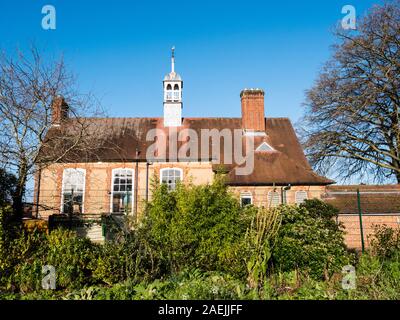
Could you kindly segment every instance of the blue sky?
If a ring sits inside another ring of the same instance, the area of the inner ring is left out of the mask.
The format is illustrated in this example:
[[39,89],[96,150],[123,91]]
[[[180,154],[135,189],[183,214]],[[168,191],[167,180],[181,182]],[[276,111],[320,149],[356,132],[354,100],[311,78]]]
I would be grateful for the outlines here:
[[[257,87],[266,90],[265,106],[267,117],[289,117],[295,123],[302,114],[305,90],[311,87],[320,69],[331,53],[330,46],[334,41],[330,31],[344,16],[340,11],[345,4],[356,6],[358,17],[378,1],[362,0],[340,1],[336,0],[314,1],[184,1],[107,1],[1,0],[0,47],[8,51],[18,46],[24,48],[33,41],[41,49],[54,56],[63,54],[70,70],[76,74],[81,91],[94,93],[111,117],[154,117],[162,115],[162,80],[164,75],[170,71],[170,48],[174,45],[176,49],[176,70],[184,79],[184,106],[183,115],[187,117],[240,117],[240,91],[244,88]],[[57,11],[57,30],[46,30],[41,29],[42,7],[47,4],[54,5]]]

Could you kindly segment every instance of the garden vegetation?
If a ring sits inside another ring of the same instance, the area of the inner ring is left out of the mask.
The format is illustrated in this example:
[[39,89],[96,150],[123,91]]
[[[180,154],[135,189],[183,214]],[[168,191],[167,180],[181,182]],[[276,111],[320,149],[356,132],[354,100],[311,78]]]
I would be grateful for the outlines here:
[[[105,244],[96,244],[87,239],[77,237],[73,231],[60,229],[49,232],[45,230],[27,230],[10,220],[12,210],[5,200],[1,200],[0,211],[0,299],[7,299],[362,299],[400,299],[400,232],[383,227],[377,228],[371,251],[361,255],[347,249],[344,242],[342,226],[335,221],[337,209],[318,200],[308,200],[300,206],[283,206],[276,208],[241,207],[239,201],[226,187],[220,176],[213,184],[201,186],[180,184],[175,191],[169,191],[165,185],[154,184],[152,201],[147,205],[139,224],[133,225],[130,232],[121,234]],[[42,290],[42,268],[47,264],[56,268],[56,290]],[[348,265],[356,266],[356,288],[349,290],[342,289],[342,268]]]

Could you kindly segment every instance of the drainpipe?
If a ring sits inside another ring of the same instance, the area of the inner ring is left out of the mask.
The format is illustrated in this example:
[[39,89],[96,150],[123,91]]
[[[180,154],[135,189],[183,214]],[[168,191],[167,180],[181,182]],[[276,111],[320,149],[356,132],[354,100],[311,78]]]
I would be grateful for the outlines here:
[[138,161],[136,161],[135,179],[135,215],[137,215],[138,207]]
[[148,203],[148,197],[149,195],[148,193],[149,189],[148,191],[149,183],[149,169],[150,163],[148,162],[146,162],[146,203]]
[[286,194],[286,190],[287,191],[291,190],[291,185],[289,184],[288,186],[282,187],[281,188],[281,203],[283,204],[287,204]]
[[137,220],[138,204],[138,160],[139,162],[138,158],[140,153],[137,147],[136,148],[136,161],[135,178],[135,217]]

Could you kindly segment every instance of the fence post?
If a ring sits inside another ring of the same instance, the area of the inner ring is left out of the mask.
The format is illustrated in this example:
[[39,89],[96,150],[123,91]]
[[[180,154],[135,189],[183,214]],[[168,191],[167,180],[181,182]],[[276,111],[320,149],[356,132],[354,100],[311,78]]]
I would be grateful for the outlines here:
[[363,229],[362,215],[361,202],[360,191],[361,190],[357,189],[357,197],[358,211],[359,215],[360,231],[361,241],[362,247],[362,251],[364,254],[365,248],[364,238]]

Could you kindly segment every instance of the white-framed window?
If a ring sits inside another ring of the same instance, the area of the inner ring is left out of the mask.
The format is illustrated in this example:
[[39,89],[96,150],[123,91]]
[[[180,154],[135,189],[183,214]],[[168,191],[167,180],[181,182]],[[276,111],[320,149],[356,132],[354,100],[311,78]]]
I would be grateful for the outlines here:
[[133,183],[134,169],[112,169],[112,178],[111,201],[111,213],[118,214],[128,214],[132,213],[133,203]]
[[176,186],[178,182],[183,180],[183,170],[178,168],[163,168],[165,169],[161,169],[160,173],[161,183],[167,185],[169,190],[175,190]]
[[308,195],[306,191],[297,191],[295,194],[295,202],[296,204],[300,204],[304,203],[304,201],[308,199]]
[[281,204],[281,201],[279,193],[276,191],[271,191],[269,192],[268,193],[268,206],[272,208],[277,207]]
[[242,207],[244,207],[248,206],[253,205],[253,197],[251,193],[241,193],[240,198],[241,202],[240,202]]
[[80,214],[84,212],[84,202],[85,182],[86,170],[82,169],[77,169],[69,168],[63,170],[62,191],[61,212],[69,214]]

